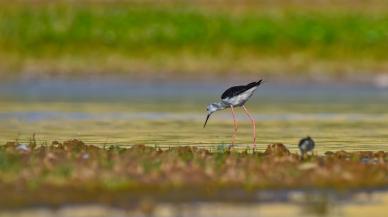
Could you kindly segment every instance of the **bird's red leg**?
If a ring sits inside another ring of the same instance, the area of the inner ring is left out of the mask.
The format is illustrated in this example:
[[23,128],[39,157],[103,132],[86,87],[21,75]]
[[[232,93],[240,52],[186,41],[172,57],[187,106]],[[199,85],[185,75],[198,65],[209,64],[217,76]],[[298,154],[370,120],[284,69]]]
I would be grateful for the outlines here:
[[234,130],[232,142],[232,146],[234,145],[236,137],[237,131],[237,123],[234,110],[233,106],[230,106],[231,108],[233,118],[234,124]]
[[244,105],[242,106],[244,110],[250,119],[252,123],[253,127],[253,151],[256,147],[256,130],[255,121],[254,119],[250,114]]

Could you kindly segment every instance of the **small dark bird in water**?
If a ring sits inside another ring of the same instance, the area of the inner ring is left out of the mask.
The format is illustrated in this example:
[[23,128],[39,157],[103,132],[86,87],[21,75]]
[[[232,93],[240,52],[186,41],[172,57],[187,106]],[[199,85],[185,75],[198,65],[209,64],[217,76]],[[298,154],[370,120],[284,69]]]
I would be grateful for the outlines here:
[[248,116],[252,123],[253,127],[253,148],[255,148],[256,142],[256,130],[255,121],[248,111],[244,105],[249,99],[253,94],[257,88],[262,82],[264,80],[258,80],[260,81],[250,83],[246,85],[234,86],[229,88],[222,94],[221,98],[221,102],[212,103],[208,105],[207,110],[208,113],[203,127],[205,127],[208,120],[212,113],[221,110],[228,108],[231,108],[234,124],[234,132],[232,141],[232,145],[234,145],[237,129],[237,121],[236,123],[234,108],[237,107],[243,107],[244,111]]
[[305,154],[308,152],[312,152],[313,148],[314,150],[315,144],[315,143],[313,139],[309,136],[306,137],[300,140],[299,145],[298,145],[301,152],[301,158],[303,159]]

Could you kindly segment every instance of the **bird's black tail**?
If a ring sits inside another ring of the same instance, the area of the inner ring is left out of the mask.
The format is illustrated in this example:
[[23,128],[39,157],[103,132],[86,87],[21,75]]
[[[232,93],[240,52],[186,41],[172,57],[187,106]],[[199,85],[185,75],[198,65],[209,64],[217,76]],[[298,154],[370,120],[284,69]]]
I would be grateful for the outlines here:
[[249,83],[247,86],[249,88],[253,87],[258,86],[264,81],[262,79],[256,82]]
[[256,86],[259,86],[263,81],[263,79],[260,80],[256,82]]

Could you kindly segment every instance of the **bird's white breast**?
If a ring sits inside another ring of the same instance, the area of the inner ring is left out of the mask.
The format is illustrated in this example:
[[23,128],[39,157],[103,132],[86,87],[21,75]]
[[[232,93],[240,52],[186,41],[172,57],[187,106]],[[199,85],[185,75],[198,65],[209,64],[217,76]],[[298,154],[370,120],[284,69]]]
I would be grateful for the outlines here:
[[252,87],[254,88],[249,89],[246,91],[240,94],[230,98],[226,98],[222,101],[230,105],[236,106],[240,106],[244,105],[244,104],[253,94],[257,87]]

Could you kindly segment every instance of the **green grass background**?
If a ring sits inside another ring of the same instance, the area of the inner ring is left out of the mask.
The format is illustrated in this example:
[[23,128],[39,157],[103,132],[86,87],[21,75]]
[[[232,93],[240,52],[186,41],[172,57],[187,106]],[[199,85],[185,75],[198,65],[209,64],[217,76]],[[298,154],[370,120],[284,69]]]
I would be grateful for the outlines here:
[[0,3],[0,72],[3,76],[30,73],[40,75],[54,74],[75,75],[93,73],[110,75],[119,74],[133,75],[142,72],[151,74],[169,72],[173,75],[207,73],[228,73],[235,71],[246,73],[282,74],[286,73],[307,74],[314,72],[336,74],[363,71],[370,73],[387,72],[388,28],[388,4],[381,3],[379,10],[360,7],[324,7],[295,5],[291,7],[248,5],[238,9],[232,4],[226,4],[221,7],[203,4],[169,4],[122,2],[104,3],[91,1],[77,4],[61,2],[53,3]]

